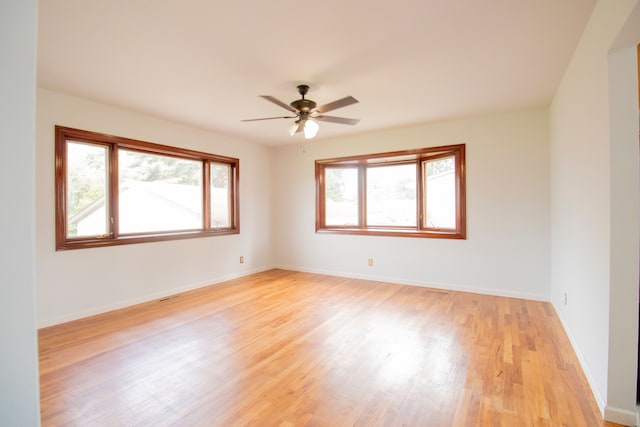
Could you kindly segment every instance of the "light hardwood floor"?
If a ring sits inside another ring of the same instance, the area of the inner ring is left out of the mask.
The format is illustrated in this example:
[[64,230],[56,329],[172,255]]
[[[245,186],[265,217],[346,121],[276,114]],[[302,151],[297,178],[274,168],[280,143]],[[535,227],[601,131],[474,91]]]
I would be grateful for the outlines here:
[[279,270],[273,270],[156,301],[41,330],[39,335],[42,425],[49,426],[424,426],[615,426],[602,420],[570,344],[551,305],[546,303]]

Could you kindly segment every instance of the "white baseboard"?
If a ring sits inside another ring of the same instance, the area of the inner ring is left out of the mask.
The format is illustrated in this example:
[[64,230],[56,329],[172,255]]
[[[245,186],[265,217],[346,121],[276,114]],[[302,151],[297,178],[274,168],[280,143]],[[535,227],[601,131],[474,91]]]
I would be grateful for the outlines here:
[[267,267],[239,273],[231,274],[196,283],[189,284],[174,288],[164,290],[151,294],[145,295],[135,298],[101,306],[91,308],[77,312],[66,314],[65,315],[38,321],[38,329],[56,325],[115,310],[146,302],[152,301],[181,293],[216,284],[268,270],[275,267]]
[[423,281],[402,279],[384,276],[372,275],[365,275],[317,269],[313,269],[280,265],[273,268],[318,274],[375,281],[405,285],[425,287],[443,290],[467,292],[472,293],[513,298],[549,302],[551,301],[548,295],[535,294],[513,291],[508,291],[500,289],[483,288],[457,284]]
[[593,394],[599,409],[604,418],[606,401],[599,389],[582,353],[579,348],[572,332],[564,316],[561,311],[557,309],[554,304],[554,308],[568,337],[572,347],[577,357],[583,371],[586,377],[592,393]]
[[543,301],[549,301],[548,296],[493,289],[481,288],[463,285],[422,281],[415,281],[375,275],[362,275],[317,269],[310,269],[291,266],[274,265],[240,273],[223,276],[200,282],[169,289],[131,299],[84,310],[38,321],[38,328],[48,327],[126,307],[162,298],[245,276],[276,268],[287,270],[352,278],[431,288],[446,290],[459,291],[489,295]]
[[620,424],[627,426],[634,426],[638,425],[638,415],[637,411],[630,411],[618,408],[615,408],[610,406],[606,406],[604,412],[604,419],[608,421]]
[[588,383],[592,393],[600,410],[604,420],[627,426],[640,426],[640,421],[638,409],[634,411],[627,410],[606,405],[606,400],[597,385],[584,357],[578,347],[571,330],[561,311],[556,309],[556,312],[569,339],[574,351],[577,356],[582,369],[585,374]]

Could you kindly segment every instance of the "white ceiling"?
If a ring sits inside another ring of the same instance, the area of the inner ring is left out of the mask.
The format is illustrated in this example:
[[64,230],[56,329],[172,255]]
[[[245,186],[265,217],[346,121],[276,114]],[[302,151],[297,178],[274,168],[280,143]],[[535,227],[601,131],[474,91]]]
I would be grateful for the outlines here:
[[307,97],[321,105],[352,94],[360,103],[332,111],[330,115],[362,119],[356,127],[321,122],[317,139],[445,119],[549,104],[594,6],[595,0],[336,0],[309,2],[286,0],[259,1],[181,0],[40,0],[39,21],[38,80],[39,86],[197,126],[269,145],[293,144],[302,140],[301,133],[291,137],[287,131],[293,119],[242,123],[241,119],[288,115],[287,111],[257,96],[271,95],[287,103],[299,98],[295,86],[303,82],[312,86]]

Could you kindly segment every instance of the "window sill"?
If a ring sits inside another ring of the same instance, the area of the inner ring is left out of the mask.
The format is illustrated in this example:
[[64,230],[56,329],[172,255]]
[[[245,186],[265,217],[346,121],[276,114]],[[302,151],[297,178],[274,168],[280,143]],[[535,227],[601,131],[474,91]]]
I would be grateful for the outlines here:
[[405,229],[373,228],[364,229],[360,228],[338,227],[334,227],[330,228],[318,228],[315,233],[322,234],[335,234],[358,235],[386,236],[403,237],[432,238],[455,239],[462,240],[466,240],[466,233],[453,230],[427,230]]
[[130,236],[124,235],[117,238],[85,238],[69,239],[63,242],[58,242],[56,246],[57,251],[78,249],[87,248],[112,246],[152,242],[208,237],[222,235],[239,234],[239,229],[227,228],[208,231],[179,232],[173,233],[163,233],[142,235]]

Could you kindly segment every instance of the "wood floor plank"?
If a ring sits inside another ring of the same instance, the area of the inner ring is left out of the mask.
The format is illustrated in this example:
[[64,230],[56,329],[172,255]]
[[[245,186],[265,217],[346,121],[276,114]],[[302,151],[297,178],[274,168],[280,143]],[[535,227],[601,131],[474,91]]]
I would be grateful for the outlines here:
[[39,331],[42,426],[503,426],[616,426],[602,420],[570,344],[551,305],[547,303],[280,270],[272,270],[163,299],[48,328]]

